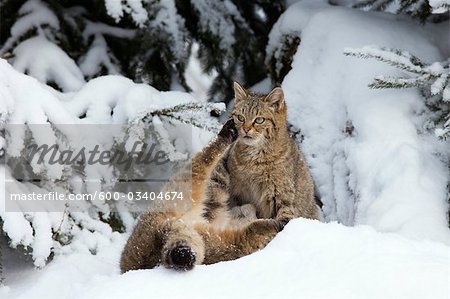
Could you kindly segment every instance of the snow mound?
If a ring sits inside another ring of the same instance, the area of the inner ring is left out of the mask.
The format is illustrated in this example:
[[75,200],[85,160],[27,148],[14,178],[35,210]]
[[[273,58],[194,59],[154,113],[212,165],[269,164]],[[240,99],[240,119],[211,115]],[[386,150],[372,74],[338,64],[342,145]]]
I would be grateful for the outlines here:
[[162,268],[134,271],[119,275],[117,262],[124,239],[116,233],[109,241],[105,239],[100,243],[96,258],[88,253],[79,253],[69,256],[60,256],[49,266],[38,273],[28,274],[37,278],[19,296],[12,285],[4,299],[20,298],[71,298],[84,299],[97,298],[189,298],[399,298],[412,299],[435,298],[448,298],[448,283],[450,264],[448,252],[450,248],[439,243],[414,241],[395,234],[387,234],[379,233],[369,226],[348,227],[335,223],[326,224],[304,219],[297,219],[290,222],[286,227],[265,249],[246,257],[233,261],[206,266],[202,265],[189,272],[178,272]]
[[275,25],[271,35],[271,41],[276,43],[282,34],[298,34],[301,40],[290,72],[283,81],[289,112],[289,121],[301,130],[304,137],[302,145],[324,205],[323,210],[325,220],[337,220],[347,225],[367,224],[382,232],[395,232],[418,240],[427,239],[450,243],[450,236],[447,219],[447,185],[449,174],[445,161],[441,161],[436,154],[442,150],[439,142],[423,133],[422,124],[429,114],[418,89],[396,90],[372,90],[368,86],[377,75],[406,76],[400,70],[376,61],[362,60],[342,55],[345,48],[358,48],[374,44],[391,48],[403,49],[426,61],[444,60],[432,39],[433,26],[423,27],[407,19],[383,13],[370,13],[335,7],[316,1],[302,1],[291,6]]

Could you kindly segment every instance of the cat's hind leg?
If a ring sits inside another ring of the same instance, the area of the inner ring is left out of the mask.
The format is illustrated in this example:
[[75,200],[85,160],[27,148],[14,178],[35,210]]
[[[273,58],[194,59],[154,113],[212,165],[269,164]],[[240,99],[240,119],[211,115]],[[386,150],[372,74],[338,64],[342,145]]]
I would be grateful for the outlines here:
[[192,225],[187,225],[177,212],[147,212],[141,216],[141,218],[128,240],[122,253],[120,263],[121,272],[123,273],[130,270],[145,269],[153,268],[161,264],[169,268],[173,268],[179,270],[186,270],[190,269],[196,264],[202,264],[204,257],[204,246],[202,237],[193,229]]
[[163,265],[168,268],[172,268],[178,270],[189,270],[193,268],[195,264],[199,264],[203,263],[205,253],[204,250],[204,243],[202,237],[194,230],[192,226],[185,224],[181,218],[168,223],[167,230],[164,235],[161,260]]
[[148,212],[142,215],[138,223],[131,234],[122,252],[120,262],[120,268],[122,273],[131,270],[155,268],[160,262],[161,252],[163,244],[163,235],[166,229],[167,220],[174,216],[172,213],[152,212]]
[[205,248],[205,253],[204,264],[211,264],[223,261],[233,260],[253,253],[263,248],[275,237],[277,233],[283,229],[284,224],[278,220],[272,219],[258,219],[240,228],[219,229],[211,226],[197,226],[196,229],[203,239]]

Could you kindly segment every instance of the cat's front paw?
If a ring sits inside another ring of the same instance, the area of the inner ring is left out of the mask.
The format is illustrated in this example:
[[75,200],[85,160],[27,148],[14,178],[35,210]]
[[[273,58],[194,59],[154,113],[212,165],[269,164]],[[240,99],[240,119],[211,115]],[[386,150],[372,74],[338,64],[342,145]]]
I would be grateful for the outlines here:
[[223,126],[221,130],[218,135],[226,139],[228,139],[232,142],[236,140],[238,136],[237,130],[234,123],[233,119],[229,119]]

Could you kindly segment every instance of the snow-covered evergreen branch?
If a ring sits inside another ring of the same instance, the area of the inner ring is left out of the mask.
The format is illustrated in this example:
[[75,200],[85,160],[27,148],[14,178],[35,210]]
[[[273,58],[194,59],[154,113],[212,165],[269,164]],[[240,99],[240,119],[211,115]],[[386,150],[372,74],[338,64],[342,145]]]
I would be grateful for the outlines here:
[[431,95],[440,95],[445,102],[450,101],[450,81],[449,83],[450,70],[449,66],[450,60],[428,64],[423,62],[415,56],[405,51],[373,46],[366,46],[360,49],[345,49],[344,54],[348,56],[353,56],[361,58],[373,58],[414,74],[416,75],[412,77],[406,77],[396,78],[380,76],[376,77],[375,81],[369,86],[373,88],[401,88],[417,86],[428,85],[430,89]]
[[429,4],[432,9],[432,12],[437,14],[438,13],[448,13],[450,10],[450,0],[429,0]]
[[379,11],[380,10],[384,10],[393,2],[397,0],[358,0],[360,1],[356,1],[353,5],[354,8],[368,8],[371,10]]
[[366,46],[359,49],[352,49],[348,48],[344,50],[344,54],[349,56],[353,56],[361,58],[374,58],[378,60],[382,61],[391,65],[413,73],[422,74],[423,63],[418,58],[411,54],[407,52],[396,49],[391,49],[382,47],[370,46]]
[[[161,92],[146,84],[138,84],[121,76],[105,76],[93,79],[76,92],[62,93],[29,77],[16,71],[4,60],[0,59],[0,118],[0,150],[7,152],[6,166],[0,165],[0,173],[5,172],[9,183],[6,187],[6,194],[47,193],[51,190],[63,194],[92,194],[110,190],[129,191],[117,189],[120,181],[138,179],[145,175],[160,174],[158,165],[142,163],[134,167],[132,159],[145,150],[134,145],[144,143],[156,146],[155,151],[162,151],[170,162],[185,161],[193,152],[189,145],[192,141],[192,134],[180,135],[178,131],[193,132],[192,126],[215,131],[220,127],[218,120],[210,114],[220,115],[224,110],[226,105],[196,102],[191,95],[181,92]],[[124,201],[96,200],[64,203],[56,213],[25,211],[17,204],[18,213],[7,213],[0,208],[0,223],[12,247],[23,246],[32,249],[31,254],[36,266],[41,267],[45,265],[48,257],[68,244],[80,234],[100,234],[108,238],[112,232],[111,222],[115,223],[115,229],[131,228],[134,220],[133,207],[125,207]],[[33,159],[28,164],[16,162],[27,159],[29,152],[33,150],[29,145],[44,146],[58,145],[55,153],[61,159],[63,151],[75,153],[74,157],[86,147],[88,152],[96,146],[102,152],[115,153],[120,152],[133,167],[124,168],[121,163],[88,163],[86,157],[63,165],[49,161],[52,155],[44,155],[42,164]],[[36,182],[22,182],[22,172],[27,177],[37,178]],[[55,203],[50,201],[44,210],[55,211]],[[186,129],[172,127],[187,123]],[[95,246],[88,250],[95,252]],[[19,175],[16,168],[22,169]],[[20,86],[27,86],[26,91]]]
[[[176,85],[188,91],[196,87],[188,85],[186,73],[192,55],[196,55],[203,68],[201,72],[214,75],[214,82],[210,86],[208,96],[217,102],[232,99],[232,81],[237,80],[250,86],[266,78],[263,48],[267,41],[268,32],[284,8],[284,1],[274,1],[260,0],[250,1],[227,0],[223,1],[201,0],[186,1],[164,0],[119,0],[77,1],[33,0],[2,0],[0,4],[2,34],[0,38],[0,57],[7,58],[17,69],[64,91],[77,91],[91,78],[109,74],[120,74],[139,82],[145,82],[161,90],[171,90]],[[199,46],[199,51],[191,51],[194,44]]]
[[[396,67],[407,72],[404,77],[388,77],[381,75],[376,77],[369,87],[377,89],[392,88],[403,88],[418,87],[424,90],[424,94],[437,98],[438,108],[443,114],[440,118],[441,128],[436,129],[436,135],[446,138],[450,137],[450,129],[449,125],[450,113],[450,59],[442,62],[425,63],[415,56],[408,52],[390,48],[371,46],[366,46],[359,49],[352,49],[348,48],[344,50],[344,54],[348,56],[352,56],[365,59],[372,58]],[[437,101],[432,101],[434,106]]]
[[[220,115],[225,111],[225,105],[222,103],[198,103],[192,102],[190,103],[182,104],[172,107],[154,111],[148,114],[154,117],[155,116],[160,116],[167,119],[169,121],[175,120],[186,124],[190,124],[200,128],[215,132],[218,132],[221,126],[217,121],[211,121],[211,114]],[[145,120],[148,120],[148,116],[149,115],[145,116]]]
[[329,2],[335,5],[342,5],[367,11],[384,11],[397,14],[409,15],[420,20],[422,22],[428,21],[435,22],[440,22],[444,20],[448,20],[448,12],[450,9],[450,0],[329,0]]
[[344,3],[349,3],[350,7],[373,11],[385,11],[394,12],[398,14],[408,14],[418,18],[423,21],[427,20],[431,15],[435,15],[444,14],[448,12],[450,8],[450,0],[351,0]]

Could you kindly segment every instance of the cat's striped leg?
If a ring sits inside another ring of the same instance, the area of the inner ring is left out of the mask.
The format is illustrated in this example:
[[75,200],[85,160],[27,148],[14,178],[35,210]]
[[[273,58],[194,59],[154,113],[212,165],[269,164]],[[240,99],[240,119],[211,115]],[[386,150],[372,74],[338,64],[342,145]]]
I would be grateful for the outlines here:
[[189,270],[193,268],[195,264],[202,264],[204,260],[204,243],[202,238],[193,228],[193,226],[186,223],[181,219],[175,219],[168,223],[164,234],[163,243],[161,254],[161,262],[165,267],[177,270]]
[[216,225],[226,225],[230,218],[228,207],[230,176],[227,167],[227,158],[225,154],[218,162],[214,169],[212,171],[206,186],[203,217],[209,222]]
[[167,230],[167,222],[177,217],[175,213],[151,212],[147,212],[141,216],[139,221],[129,238],[121,254],[120,267],[122,273],[130,270],[145,269],[153,268],[159,264],[161,259],[161,252],[164,241],[164,234]]
[[192,199],[194,203],[201,203],[205,196],[205,191],[210,174],[220,158],[227,149],[229,145],[233,143],[236,139],[237,135],[233,120],[228,120],[224,125],[216,138],[211,141],[203,150],[195,155],[192,162]]
[[197,226],[196,229],[198,233],[202,236],[204,242],[205,250],[204,264],[211,264],[223,261],[233,260],[253,253],[265,247],[276,235],[284,227],[282,222],[272,219],[259,219],[254,221],[242,228],[236,229],[218,229],[211,226]]
[[179,270],[184,270],[191,269],[196,264],[202,264],[204,256],[204,247],[202,237],[194,230],[192,225],[186,222],[181,218],[181,214],[174,212],[148,212],[140,216],[142,217],[129,238],[121,256],[120,264],[121,272],[123,273],[130,270],[145,269],[153,268],[161,264],[169,268],[173,268]]

